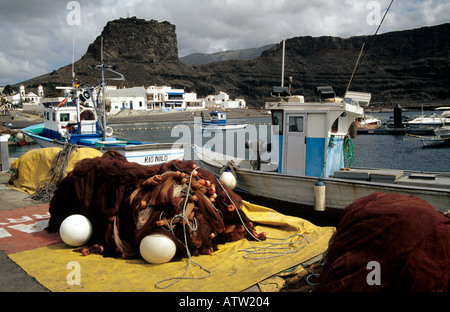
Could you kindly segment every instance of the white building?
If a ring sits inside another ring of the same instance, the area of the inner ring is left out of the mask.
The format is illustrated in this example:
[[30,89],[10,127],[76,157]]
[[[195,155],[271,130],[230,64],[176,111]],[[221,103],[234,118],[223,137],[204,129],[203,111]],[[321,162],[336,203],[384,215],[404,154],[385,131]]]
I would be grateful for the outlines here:
[[36,105],[40,104],[42,99],[44,95],[43,86],[41,85],[38,86],[38,94],[31,92],[26,93],[24,85],[20,85],[19,88],[19,92],[12,95],[8,98],[9,102],[14,105],[21,103],[23,103],[36,104]]
[[198,99],[196,93],[185,93],[185,100],[186,110],[201,110],[205,109],[206,105],[206,100],[204,99]]
[[147,90],[147,103],[149,109],[160,109],[163,111],[177,110],[181,111],[186,109],[185,98],[185,93],[183,89],[172,89],[171,87],[165,86],[157,87],[159,86],[150,86]]
[[170,87],[164,86],[160,87],[156,86],[152,86],[147,88],[139,87],[127,88],[107,91],[107,101],[110,101],[111,105],[111,109],[110,113],[114,114],[126,109],[133,110],[140,110],[144,111],[153,110],[160,110],[164,111],[177,110],[181,111],[186,109],[185,97],[185,93],[183,89],[173,89]]
[[107,90],[107,103],[111,105],[110,114],[115,114],[123,110],[147,111],[156,110],[166,111],[176,110],[180,111],[189,110],[217,109],[246,108],[246,103],[244,99],[240,99],[230,100],[228,93],[221,92],[217,95],[210,95],[205,98],[197,98],[197,93],[187,93],[182,89],[173,89],[167,86],[151,86],[147,88],[141,87],[126,88],[113,90]]
[[246,108],[246,102],[244,99],[240,99],[230,100],[229,96],[227,93],[223,92],[219,92],[219,94],[213,95],[208,95],[206,98],[206,108],[213,109],[223,109],[240,108],[242,109]]
[[126,109],[133,110],[147,110],[147,90],[143,87],[132,87],[134,88],[112,89],[107,90],[107,101],[110,100],[111,109],[110,113],[114,114]]

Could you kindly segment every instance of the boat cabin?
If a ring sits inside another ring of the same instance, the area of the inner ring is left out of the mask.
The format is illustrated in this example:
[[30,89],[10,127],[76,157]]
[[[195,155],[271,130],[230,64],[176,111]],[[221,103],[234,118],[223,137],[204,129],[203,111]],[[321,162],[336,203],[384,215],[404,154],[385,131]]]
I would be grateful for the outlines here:
[[346,140],[351,125],[355,119],[364,115],[363,108],[351,101],[343,101],[339,103],[327,102],[307,103],[299,101],[297,97],[292,97],[287,101],[266,103],[271,111],[275,139],[278,147],[278,172],[280,173],[298,176],[302,175],[322,177],[334,176],[334,172],[344,167],[344,152]]
[[211,123],[216,124],[226,124],[226,112],[214,111],[213,112],[209,112],[211,120],[210,121]]
[[81,134],[86,135],[97,135],[97,118],[94,109],[90,107],[79,106],[79,108],[73,103],[69,102],[69,103],[50,103],[44,103],[43,113],[44,125],[45,123],[44,131],[45,135],[50,138],[55,139],[67,138],[73,135]]

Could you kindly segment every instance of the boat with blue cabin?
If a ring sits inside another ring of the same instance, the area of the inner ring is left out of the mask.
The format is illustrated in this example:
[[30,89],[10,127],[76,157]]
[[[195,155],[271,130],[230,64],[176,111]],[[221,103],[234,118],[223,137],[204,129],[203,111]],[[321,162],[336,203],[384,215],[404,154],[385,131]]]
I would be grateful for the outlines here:
[[360,197],[367,196],[376,191],[416,196],[425,200],[441,212],[447,212],[450,206],[450,174],[439,172],[417,172],[393,169],[351,168],[353,157],[353,144],[350,138],[356,134],[354,127],[355,120],[364,116],[364,110],[356,99],[346,98],[307,103],[302,96],[290,96],[285,100],[266,103],[266,109],[270,109],[272,120],[272,142],[257,142],[257,144],[246,144],[247,147],[256,146],[253,155],[247,158],[215,152],[206,146],[193,146],[196,159],[201,166],[215,173],[218,178],[231,171],[235,180],[235,190],[262,198],[271,199],[293,204],[309,209],[313,207],[318,211],[341,210]]
[[[153,165],[184,158],[185,150],[185,144],[177,143],[157,143],[126,140],[115,137],[113,129],[106,125],[105,92],[105,80],[124,80],[123,75],[102,64],[98,66],[102,69],[102,81],[94,87],[81,86],[73,82],[71,87],[67,87],[65,98],[60,102],[43,103],[43,123],[24,128],[20,131],[33,140],[42,148],[51,147],[64,147],[67,143],[79,147],[90,147],[105,152],[109,150],[115,150],[122,154],[128,161],[146,165]],[[119,78],[104,78],[104,70],[117,74]],[[100,105],[99,94],[103,94],[102,99],[103,105]]]
[[212,130],[210,131],[219,130],[232,130],[243,129],[247,127],[249,123],[231,123],[227,122],[227,119],[226,112],[222,111],[211,111],[213,112],[209,112],[210,116],[210,120],[204,120],[203,112],[202,111],[201,129],[204,130]]

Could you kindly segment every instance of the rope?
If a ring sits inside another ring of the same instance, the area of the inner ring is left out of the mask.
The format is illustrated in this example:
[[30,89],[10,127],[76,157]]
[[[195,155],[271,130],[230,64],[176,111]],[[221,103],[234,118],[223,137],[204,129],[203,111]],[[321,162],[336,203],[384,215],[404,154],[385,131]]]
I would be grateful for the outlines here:
[[[344,142],[344,146],[343,150],[344,154],[344,163],[345,168],[350,168],[354,160],[354,148],[353,143],[349,136],[346,136]],[[346,160],[347,158],[349,162],[347,166],[345,163],[346,163]]]
[[[280,243],[273,243],[265,242],[254,236],[252,232],[247,228],[238,209],[235,209],[242,224],[247,232],[257,241],[263,243],[267,244],[270,246],[256,247],[251,247],[239,251],[247,251],[243,256],[244,258],[253,260],[274,258],[297,252],[306,245],[301,246],[295,249],[288,246],[284,247],[281,245],[289,245],[307,242],[309,244],[310,244],[309,240],[301,234],[294,234],[284,239],[274,238],[269,238],[267,239],[282,240]],[[178,277],[173,277],[161,280],[155,283],[155,287],[159,289],[165,289],[178,282],[183,279],[204,279],[211,276],[212,272],[207,269],[200,264],[193,261],[188,247],[186,225],[183,221],[184,243],[188,257],[188,263],[184,272]],[[192,263],[208,274],[200,277],[185,277]],[[186,196],[182,214],[176,216],[186,220],[185,212],[189,196]],[[218,179],[216,178],[217,182],[221,187],[232,204],[237,207]],[[198,167],[191,172],[188,187],[187,194],[189,194],[194,171],[198,170]],[[261,257],[250,257],[247,255],[254,255],[257,254],[272,254],[271,256]],[[302,241],[292,242],[287,241],[294,237],[301,237]],[[168,282],[171,281],[167,286],[159,286],[160,283]],[[286,250],[282,252],[276,250]],[[188,221],[187,224],[190,226]]]
[[[297,252],[302,248],[307,245],[301,246],[294,250],[292,247],[281,247],[284,245],[289,245],[306,242],[310,244],[309,240],[301,234],[294,234],[284,239],[267,237],[266,239],[281,240],[281,242],[277,243],[272,243],[260,240],[259,238],[254,236],[252,232],[247,228],[243,219],[240,213],[239,214],[239,209],[235,209],[236,212],[242,224],[247,232],[257,241],[261,243],[267,244],[270,246],[256,247],[250,247],[239,251],[244,251],[248,252],[242,256],[247,259],[257,260],[262,259],[268,259],[278,257]],[[232,204],[237,207],[231,198],[228,194],[223,186],[217,178],[216,179],[223,190]],[[273,254],[272,256],[260,257],[249,257],[248,254]],[[303,239],[301,241],[293,242],[287,242],[290,238],[299,237]],[[282,252],[275,250],[287,250],[288,251]]]
[[[242,256],[247,259],[256,260],[269,259],[286,255],[298,252],[301,249],[308,245],[304,245],[297,247],[299,248],[294,249],[290,246],[282,246],[285,245],[289,245],[298,244],[306,242],[309,244],[311,243],[301,234],[294,234],[284,239],[280,242],[276,243],[262,242],[270,245],[266,246],[258,247],[250,247],[239,251],[247,252]],[[292,241],[288,242],[288,240],[295,237],[299,237],[303,238],[299,241]],[[248,255],[264,255],[266,254],[271,254],[271,256],[251,257]],[[269,238],[272,239],[279,239],[277,238]]]
[[41,203],[46,203],[50,201],[59,183],[63,179],[70,157],[71,153],[77,149],[76,146],[66,142],[61,150],[55,157],[52,164],[52,165],[46,177],[50,179],[48,183],[40,185],[35,193],[29,196],[32,200]]
[[[184,272],[178,277],[174,277],[161,280],[156,283],[155,287],[159,289],[165,289],[178,282],[183,279],[202,279],[210,277],[212,274],[212,272],[205,268],[200,264],[197,263],[192,260],[192,257],[188,247],[187,236],[186,226],[185,222],[182,222],[184,235],[184,246],[186,247],[186,251],[188,256],[188,263]],[[199,268],[207,273],[206,275],[199,277],[184,277],[190,268],[191,264],[198,266]],[[191,184],[193,176],[193,172],[195,172],[198,168],[198,167],[191,171],[187,193],[188,195],[191,189]],[[183,213],[178,217],[185,219],[185,212],[188,201],[189,196],[186,197],[183,208]],[[174,280],[165,286],[159,286],[160,282],[161,283]]]

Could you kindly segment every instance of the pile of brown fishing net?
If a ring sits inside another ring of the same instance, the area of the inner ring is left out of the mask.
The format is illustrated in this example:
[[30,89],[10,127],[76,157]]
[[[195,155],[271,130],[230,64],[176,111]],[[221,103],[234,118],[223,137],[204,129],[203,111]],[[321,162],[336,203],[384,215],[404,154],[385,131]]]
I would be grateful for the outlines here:
[[217,250],[218,244],[245,238],[265,240],[265,233],[257,234],[251,222],[241,209],[242,199],[211,173],[196,166],[194,161],[174,161],[150,167],[127,161],[122,155],[115,151],[108,151],[101,157],[81,160],[75,167],[59,184],[50,203],[49,211],[51,215],[47,232],[57,232],[64,219],[73,214],[83,214],[92,222],[93,232],[89,244],[99,246],[105,256],[132,258],[139,257],[139,246],[142,239],[149,234],[158,233],[167,235],[176,243],[178,256],[185,256],[184,235],[187,230],[187,246],[192,255],[211,254]]
[[[358,292],[395,291],[411,291],[415,292],[432,291],[448,291],[450,280],[450,219],[446,215],[436,211],[434,207],[418,197],[376,192],[366,197],[360,198],[346,208],[338,225],[334,236],[331,240],[326,262],[317,291],[354,291]],[[373,265],[376,260],[379,266]]]

